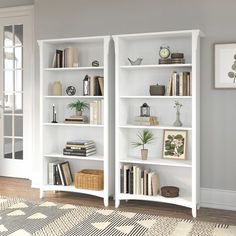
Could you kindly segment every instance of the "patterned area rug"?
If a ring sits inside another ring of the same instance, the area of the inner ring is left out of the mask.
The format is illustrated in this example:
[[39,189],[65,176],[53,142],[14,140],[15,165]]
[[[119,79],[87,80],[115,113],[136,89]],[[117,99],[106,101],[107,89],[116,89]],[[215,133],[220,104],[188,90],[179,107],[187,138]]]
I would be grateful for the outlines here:
[[135,236],[191,236],[236,236],[236,226],[221,225],[210,223],[157,216],[114,210],[104,209],[100,209],[89,207],[77,206],[66,204],[64,205],[51,202],[32,202],[17,198],[0,197],[0,235],[21,236],[27,236],[31,235],[40,236],[59,236],[63,235],[76,236]]

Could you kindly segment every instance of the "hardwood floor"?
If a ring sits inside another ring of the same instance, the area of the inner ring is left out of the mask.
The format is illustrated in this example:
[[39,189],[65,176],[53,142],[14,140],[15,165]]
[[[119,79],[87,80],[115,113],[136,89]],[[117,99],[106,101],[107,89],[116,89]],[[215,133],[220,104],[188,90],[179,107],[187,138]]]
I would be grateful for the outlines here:
[[[178,206],[173,205],[156,203],[140,201],[127,201],[129,202],[122,201],[119,209],[126,211],[137,212],[147,214],[152,214],[162,216],[172,217],[176,217],[188,219],[192,219],[191,213],[190,209]],[[4,196],[17,197],[35,201],[39,201],[39,190],[31,188],[31,183],[29,180],[19,179],[12,178],[0,177],[0,195]],[[67,193],[63,192],[59,192],[55,194],[52,192],[47,192],[45,196],[44,200],[71,204],[88,206],[95,207],[103,207],[103,200],[99,198],[91,196],[81,194]],[[205,208],[201,208],[198,212],[197,220],[212,222],[216,223],[236,225],[236,211],[230,211],[213,209]],[[109,208],[114,209],[114,201],[110,198],[110,204]]]

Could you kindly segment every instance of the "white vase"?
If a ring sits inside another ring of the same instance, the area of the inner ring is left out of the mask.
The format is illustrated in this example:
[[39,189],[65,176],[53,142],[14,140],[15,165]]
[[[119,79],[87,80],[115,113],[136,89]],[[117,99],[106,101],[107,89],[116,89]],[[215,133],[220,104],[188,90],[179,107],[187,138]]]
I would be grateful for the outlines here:
[[141,154],[142,160],[147,160],[148,154],[148,149],[141,149]]

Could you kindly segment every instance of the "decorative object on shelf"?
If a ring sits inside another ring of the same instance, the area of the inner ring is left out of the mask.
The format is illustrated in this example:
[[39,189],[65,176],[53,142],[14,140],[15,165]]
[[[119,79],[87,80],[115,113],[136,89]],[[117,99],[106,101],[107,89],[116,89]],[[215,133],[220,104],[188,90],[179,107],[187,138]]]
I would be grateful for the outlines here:
[[99,67],[99,61],[95,60],[92,62],[92,66],[95,67]]
[[179,130],[164,130],[163,145],[163,158],[172,159],[177,159],[181,160],[186,159],[186,153],[187,135],[187,131]]
[[159,122],[157,117],[156,116],[144,117],[138,116],[136,117],[135,118],[134,123],[135,125],[148,126],[154,126],[159,125]]
[[140,108],[140,116],[143,117],[150,117],[150,105],[149,107],[147,103],[144,103]]
[[150,95],[153,96],[161,96],[165,95],[165,85],[161,85],[157,84],[158,85],[150,85],[150,89],[149,92],[150,90]]
[[52,95],[55,96],[61,96],[62,94],[62,85],[60,81],[54,81],[52,88]]
[[134,61],[129,58],[128,59],[131,65],[141,65],[143,58],[138,58]]
[[66,92],[68,96],[74,96],[76,92],[76,90],[74,86],[69,86],[66,88]]
[[179,195],[179,188],[174,186],[164,186],[162,187],[161,188],[161,195],[164,197],[172,198],[180,196]]
[[176,127],[181,127],[183,125],[181,121],[180,120],[180,110],[182,106],[182,104],[177,101],[175,101],[174,109],[175,107],[176,109],[176,120],[173,125]]
[[184,64],[185,63],[184,54],[185,53],[171,53],[171,64]]
[[80,115],[82,116],[78,115],[73,115],[68,118],[65,118],[64,123],[75,124],[87,124],[88,122],[88,117],[86,116]]
[[103,170],[84,169],[80,171],[75,174],[75,188],[83,189],[87,189],[96,191],[100,191],[103,190],[104,186],[104,174]]
[[90,88],[89,77],[90,76],[86,75],[83,81],[83,95],[85,96],[89,96],[90,94]]
[[142,146],[141,153],[142,160],[147,160],[148,154],[148,149],[145,149],[145,145],[150,144],[151,144],[154,139],[155,139],[153,133],[151,131],[144,129],[146,130],[142,130],[144,131],[138,133],[137,135],[139,140],[137,142],[133,142],[132,144],[135,148],[136,147]]
[[162,45],[160,48],[159,53],[159,57],[160,55],[161,59],[165,59],[169,58],[170,54],[170,47],[166,45]]
[[58,123],[56,120],[56,115],[55,104],[53,104],[53,119],[51,123]]
[[215,44],[215,88],[236,88],[236,43],[232,44]]
[[87,109],[89,108],[89,104],[85,102],[78,100],[75,102],[73,102],[68,105],[69,108],[71,109],[75,109],[76,113],[76,116],[82,116],[82,112]]

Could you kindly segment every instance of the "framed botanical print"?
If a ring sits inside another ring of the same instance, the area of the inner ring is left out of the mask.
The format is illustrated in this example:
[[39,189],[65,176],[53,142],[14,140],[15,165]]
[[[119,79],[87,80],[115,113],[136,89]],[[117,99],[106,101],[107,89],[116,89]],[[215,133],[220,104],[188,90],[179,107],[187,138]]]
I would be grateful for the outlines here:
[[215,44],[215,88],[236,88],[236,43],[231,43],[233,44]]
[[163,158],[170,159],[177,159],[182,160],[188,158],[186,157],[187,131],[181,130],[180,130],[164,130],[163,145]]

